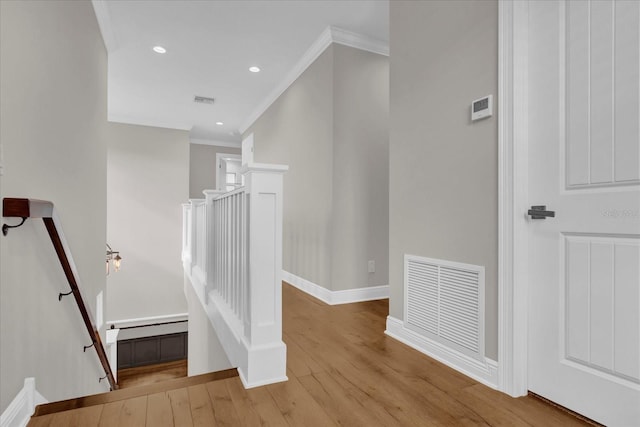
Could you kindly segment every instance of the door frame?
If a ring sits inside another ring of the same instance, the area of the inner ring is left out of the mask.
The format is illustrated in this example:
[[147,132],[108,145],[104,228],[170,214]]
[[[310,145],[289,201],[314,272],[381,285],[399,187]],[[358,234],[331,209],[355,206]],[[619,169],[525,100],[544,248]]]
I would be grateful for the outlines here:
[[235,154],[219,152],[220,153],[216,153],[216,163],[215,167],[216,171],[216,190],[224,190],[225,185],[221,185],[221,183],[226,183],[225,179],[221,175],[221,164],[222,160],[233,159],[241,160],[241,154]]
[[499,15],[498,40],[499,44],[498,63],[498,196],[499,202],[498,269],[498,389],[514,397],[526,395],[528,391],[528,261],[528,242],[530,230],[525,214],[528,208],[528,28],[529,1],[498,1]]

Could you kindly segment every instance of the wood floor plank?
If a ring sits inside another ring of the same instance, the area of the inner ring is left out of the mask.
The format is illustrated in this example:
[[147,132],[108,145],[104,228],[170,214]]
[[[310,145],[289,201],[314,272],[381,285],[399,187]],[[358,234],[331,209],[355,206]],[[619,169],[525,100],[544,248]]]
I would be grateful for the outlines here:
[[199,427],[212,426],[216,425],[213,409],[207,389],[205,384],[200,384],[202,385],[190,386],[188,390],[192,418],[194,427]]
[[297,342],[285,333],[283,336],[283,340],[287,346],[287,368],[291,370],[297,377],[305,376],[310,374],[324,371],[316,360],[302,349],[300,347]]
[[170,390],[166,392],[170,402],[173,416],[174,425],[182,427],[193,427],[193,421],[191,413],[188,390],[185,388],[179,388],[181,389]]
[[520,417],[507,409],[502,405],[490,400],[481,399],[472,392],[470,393],[465,389],[456,393],[460,400],[468,407],[472,409],[486,420],[491,426],[502,427],[529,427],[532,425],[527,420]]
[[276,403],[282,414],[290,426],[327,426],[336,425],[326,413],[324,410],[305,390],[294,375],[290,373],[288,381],[281,383],[270,385],[266,387]]
[[103,405],[96,405],[98,406],[93,406],[71,411],[66,411],[54,414],[54,416],[49,426],[52,427],[96,427],[98,426],[103,408]]
[[119,369],[117,374],[119,389],[148,385],[172,379],[183,378],[187,377],[187,359],[175,361],[126,369]]
[[38,416],[83,407],[129,399],[134,397],[143,396],[159,392],[187,387],[191,385],[202,384],[220,379],[224,379],[239,376],[236,368],[224,370],[190,377],[180,378],[152,384],[122,389],[105,393],[98,394],[40,405],[36,407],[35,415]]
[[148,396],[147,405],[147,410],[146,427],[174,427],[173,414],[170,400],[166,392],[161,392],[159,393],[155,393]]
[[297,377],[304,388],[325,411],[330,418],[338,425],[355,426],[371,426],[376,424],[379,420],[359,401],[346,390],[334,381],[328,373],[323,372],[308,375],[303,377]]
[[31,417],[27,425],[27,427],[49,427],[51,422],[56,414],[50,414],[48,415]]
[[119,423],[120,426],[135,427],[145,427],[146,424],[147,396],[141,396],[134,398],[125,400],[120,412]]
[[104,404],[100,418],[99,427],[118,427],[119,423],[120,413],[124,404],[124,400],[120,400],[122,401],[111,402]]
[[252,406],[260,418],[260,425],[266,426],[281,427],[288,426],[288,424],[280,410],[266,387],[261,387],[257,388],[251,389],[245,391],[247,396],[251,402]]
[[570,414],[533,397],[527,396],[514,399],[507,395],[479,384],[465,388],[465,392],[470,393],[486,402],[486,404],[502,405],[518,417],[526,421],[533,426],[546,427],[563,427],[584,426],[586,423]]
[[254,408],[239,378],[231,378],[224,381],[239,419],[239,425],[244,426],[258,426],[263,424],[259,415]]
[[222,426],[238,426],[240,421],[238,415],[231,399],[230,394],[226,385],[223,381],[216,381],[205,384],[209,395],[217,425]]

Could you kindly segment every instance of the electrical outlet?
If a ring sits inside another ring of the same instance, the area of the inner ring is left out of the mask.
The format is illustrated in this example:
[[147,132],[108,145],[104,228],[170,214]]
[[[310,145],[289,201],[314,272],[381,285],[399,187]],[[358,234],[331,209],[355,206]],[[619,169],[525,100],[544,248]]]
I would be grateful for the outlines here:
[[375,261],[373,260],[369,260],[368,263],[368,272],[371,273],[375,273]]

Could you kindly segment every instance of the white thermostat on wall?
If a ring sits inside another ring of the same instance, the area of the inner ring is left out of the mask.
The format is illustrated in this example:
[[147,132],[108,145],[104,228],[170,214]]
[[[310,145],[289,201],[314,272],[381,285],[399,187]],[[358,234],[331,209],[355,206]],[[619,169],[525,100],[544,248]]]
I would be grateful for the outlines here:
[[489,117],[493,115],[492,94],[487,96],[479,99],[472,102],[471,109],[471,120],[474,121]]

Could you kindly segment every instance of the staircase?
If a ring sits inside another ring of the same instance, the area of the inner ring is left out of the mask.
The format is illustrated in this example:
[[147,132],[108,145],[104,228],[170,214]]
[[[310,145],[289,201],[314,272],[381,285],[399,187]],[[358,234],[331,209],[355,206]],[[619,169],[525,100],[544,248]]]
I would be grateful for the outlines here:
[[110,392],[57,402],[39,405],[27,426],[67,427],[72,426],[93,427],[102,426],[177,426],[214,425],[226,422],[222,419],[224,412],[219,408],[230,401],[229,390],[243,390],[236,368],[223,371],[165,381],[144,386],[122,389]]

